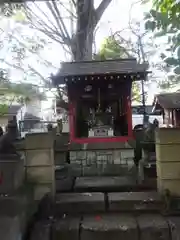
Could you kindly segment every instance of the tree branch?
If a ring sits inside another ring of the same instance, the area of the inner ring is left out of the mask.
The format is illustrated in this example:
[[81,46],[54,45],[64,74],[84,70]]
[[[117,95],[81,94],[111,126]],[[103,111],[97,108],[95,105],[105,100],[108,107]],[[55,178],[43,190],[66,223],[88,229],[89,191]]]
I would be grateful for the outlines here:
[[96,25],[98,23],[102,16],[104,12],[112,1],[113,0],[102,0],[95,12],[96,20]]
[[[49,83],[45,77],[44,79],[44,76],[40,74],[37,70],[29,65],[28,64],[28,68],[37,75],[38,75],[45,84],[49,85]],[[49,86],[48,85],[48,87],[49,87]]]
[[4,63],[10,67],[12,67],[21,71],[24,73],[26,73],[25,69],[24,69],[21,67],[14,64],[8,62],[4,59],[0,59],[0,61]]
[[37,52],[35,53],[28,48],[27,47],[27,46],[16,37],[15,34],[9,34],[9,36],[10,36],[17,41],[20,45],[21,46],[26,49],[29,53],[34,54],[36,54],[41,60],[47,62],[45,63],[54,68],[58,68],[52,64],[52,63],[47,60],[43,59]]
[[[38,5],[39,4],[34,3],[34,4],[38,10],[39,12],[40,10],[40,14],[41,12],[44,16],[56,31],[58,32],[58,28],[57,27],[50,19],[47,13],[44,12]],[[27,17],[28,17],[30,11],[31,13],[31,14],[35,15],[37,19],[38,18],[39,20],[39,18],[29,6],[26,6],[25,9]],[[30,22],[32,20],[31,16],[33,15],[30,16]],[[45,23],[44,23],[44,24],[48,25]],[[28,12],[27,10],[28,8]]]
[[58,3],[72,16],[70,17],[72,17],[76,19],[77,19],[77,16],[71,11],[61,2]]
[[[41,32],[50,38],[57,42],[61,44],[66,44],[68,47],[70,43],[69,42],[68,36],[65,35],[63,31],[62,27],[59,21],[58,22],[58,17],[57,17],[55,12],[50,3],[48,3],[47,6],[52,15],[56,22],[57,26],[50,20],[46,13],[44,13],[40,8],[39,10],[39,6],[36,6],[38,11],[43,14],[46,18],[48,20],[49,24],[44,21],[35,13],[34,12],[30,7],[26,7],[26,15],[29,21],[34,28],[35,29]],[[56,38],[59,37],[60,39]],[[33,18],[33,22],[32,20]]]
[[75,0],[71,0],[73,4],[74,7],[76,7],[76,3]]
[[59,17],[59,21],[62,27],[62,30],[64,34],[63,34],[65,38],[65,35],[69,43],[69,47],[71,44],[71,39],[65,24],[62,18],[59,10],[56,3],[55,2],[54,0],[52,3],[56,12],[58,17]]
[[[27,74],[27,71],[23,68],[14,64],[12,64],[8,62],[3,59],[0,59],[0,61],[2,61],[9,66],[19,70],[26,74]],[[45,84],[49,85],[49,82],[42,76],[44,75],[42,75],[35,69],[29,65],[28,66],[28,67],[30,70],[41,78]]]
[[[55,2],[52,3],[52,6],[50,2],[47,2],[46,4],[49,9],[51,12],[51,13],[56,21],[58,27],[61,33],[62,37],[62,39],[66,39],[66,40],[68,39],[69,40],[69,37],[66,29],[63,28],[64,25],[62,25],[62,21],[63,21],[58,10],[57,6]],[[68,42],[69,45],[69,41]]]

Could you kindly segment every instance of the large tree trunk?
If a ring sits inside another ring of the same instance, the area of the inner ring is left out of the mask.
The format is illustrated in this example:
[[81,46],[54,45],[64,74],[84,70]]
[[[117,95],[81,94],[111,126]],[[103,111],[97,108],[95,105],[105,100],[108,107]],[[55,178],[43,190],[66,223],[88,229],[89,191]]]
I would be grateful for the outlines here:
[[[83,61],[92,60],[93,51],[92,46],[93,46],[94,32],[95,28],[97,24],[101,18],[104,12],[112,0],[102,0],[101,4],[99,6],[95,11],[94,6],[94,0],[77,0],[76,6],[77,14],[77,20],[76,33],[74,37],[71,41],[72,42],[71,46],[72,58],[73,61]],[[66,102],[61,98],[58,103],[59,107],[61,107],[67,110],[68,112],[68,106]]]
[[74,40],[73,49],[72,47],[73,59],[74,61],[91,60],[92,58],[92,50],[93,34],[95,26],[94,27],[95,19],[94,0],[77,0],[77,21],[76,32]]
[[[92,46],[93,46],[94,32],[95,28],[97,24],[101,18],[104,12],[112,0],[102,0],[98,8],[96,10],[94,7],[94,0],[77,0],[76,4],[77,18],[76,34],[74,36],[71,40],[71,44],[72,60],[75,61],[83,61],[92,60],[93,51]],[[59,107],[61,107],[67,110],[68,112],[68,106],[66,102],[61,98],[58,103]]]
[[94,0],[77,0],[77,6],[76,4],[77,12],[77,23],[76,32],[75,36],[73,40],[72,50],[73,58],[74,61],[79,61],[92,60],[92,55],[93,53],[92,48],[94,36],[94,31],[96,26],[103,14],[106,9],[111,2],[113,0],[102,0],[102,1],[97,9],[95,11],[94,4]]

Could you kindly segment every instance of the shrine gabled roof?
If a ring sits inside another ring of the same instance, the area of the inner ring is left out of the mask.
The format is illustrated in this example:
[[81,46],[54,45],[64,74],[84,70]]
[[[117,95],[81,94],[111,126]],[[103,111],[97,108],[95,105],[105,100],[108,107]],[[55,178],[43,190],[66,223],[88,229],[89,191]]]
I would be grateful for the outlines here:
[[65,62],[61,63],[61,67],[57,74],[53,76],[52,77],[52,81],[53,81],[57,82],[59,78],[60,82],[61,83],[60,79],[68,77],[83,76],[102,75],[111,74],[111,75],[124,74],[128,75],[133,74],[147,74],[148,64],[146,63],[141,64],[137,63],[136,59],[132,59],[128,58],[130,59],[107,60],[103,61],[94,61],[74,62]]
[[165,109],[179,109],[180,107],[180,93],[178,92],[174,92],[176,93],[165,93],[159,94],[154,97],[154,101],[153,104],[155,109],[156,109],[158,105],[162,108]]

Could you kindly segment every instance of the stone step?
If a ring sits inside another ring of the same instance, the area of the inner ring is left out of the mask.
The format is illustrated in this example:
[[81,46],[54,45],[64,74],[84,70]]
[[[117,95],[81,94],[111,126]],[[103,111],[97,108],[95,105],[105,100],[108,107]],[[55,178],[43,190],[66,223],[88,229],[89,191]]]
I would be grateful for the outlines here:
[[[156,214],[141,215],[137,217],[129,214],[111,214],[109,215],[105,214],[100,215],[87,215],[82,218],[75,218],[65,217],[56,221],[52,226],[52,240],[89,240],[110,240],[108,239],[115,240],[119,239],[134,240],[171,240],[171,233],[169,230],[169,224],[167,220],[161,216]],[[179,237],[177,231],[174,236]],[[172,240],[179,239],[180,238],[175,238]],[[35,238],[30,240],[36,240]]]
[[123,212],[130,211],[134,211],[149,212],[156,211],[161,212],[163,209],[164,204],[160,196],[157,192],[119,192],[121,193],[116,192],[114,193],[109,193],[107,194],[108,202],[108,210],[110,211]]
[[102,193],[92,192],[94,193],[62,193],[56,194],[55,203],[55,208],[56,214],[84,213],[105,212],[145,212],[151,212],[153,211],[158,212],[162,212],[164,204],[160,196],[157,192],[117,192],[104,194]]
[[143,184],[141,185],[137,184],[135,179],[129,176],[116,177],[112,177],[108,176],[109,177],[80,177],[76,178],[74,185],[74,191],[77,192],[119,192],[138,191],[142,191],[156,189],[156,184],[155,184],[151,182],[147,184]]
[[55,201],[55,207],[56,214],[83,213],[105,212],[105,197],[103,193],[58,193],[60,194],[56,194]]
[[56,179],[56,192],[71,192],[73,191],[74,181],[75,181],[74,178],[70,177],[62,177],[58,179]]

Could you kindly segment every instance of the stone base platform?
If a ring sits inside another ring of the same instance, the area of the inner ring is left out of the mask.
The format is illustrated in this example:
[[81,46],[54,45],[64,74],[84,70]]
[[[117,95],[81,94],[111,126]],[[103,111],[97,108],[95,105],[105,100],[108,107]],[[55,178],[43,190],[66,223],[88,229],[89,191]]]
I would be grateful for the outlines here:
[[127,176],[123,176],[125,177],[80,177],[76,178],[74,186],[74,191],[77,192],[121,192],[138,191],[142,191],[154,189],[157,187],[155,185],[150,183],[146,183],[139,185],[133,177]]

